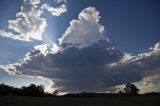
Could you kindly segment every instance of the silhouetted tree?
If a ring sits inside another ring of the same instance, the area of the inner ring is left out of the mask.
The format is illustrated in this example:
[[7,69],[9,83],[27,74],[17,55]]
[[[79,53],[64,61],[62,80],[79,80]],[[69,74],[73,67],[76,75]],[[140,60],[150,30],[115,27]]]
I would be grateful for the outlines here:
[[124,89],[124,93],[130,94],[133,95],[137,95],[139,91],[139,90],[134,84],[128,83],[127,83]]
[[59,91],[58,90],[54,90],[52,94],[54,95],[58,95]]
[[0,95],[4,95],[11,94],[14,88],[11,86],[6,85],[3,83],[1,84],[0,85]]
[[[53,91],[52,95],[51,93],[44,92],[44,88],[45,89],[43,85],[40,85],[30,84],[28,87],[24,86],[20,88],[14,88],[16,87],[6,85],[2,83],[1,85],[0,83],[0,95],[9,95],[26,96],[45,96],[56,97],[59,92],[58,90]],[[62,96],[64,97],[107,97],[124,96],[128,96],[128,94],[131,95],[137,95],[139,90],[134,84],[128,83],[127,82],[126,86],[123,91],[119,91],[119,93],[90,93],[92,92],[88,93],[87,92],[77,93],[69,93]],[[152,95],[157,96],[155,95],[160,95],[160,93],[158,92],[150,92],[152,93],[140,94],[143,95]]]
[[40,96],[44,95],[44,89],[45,89],[43,85],[39,85],[37,87],[35,84],[31,84],[27,87],[24,87],[23,85],[22,89],[21,87],[23,95],[30,96]]
[[121,94],[125,93],[121,90],[117,92],[119,93],[117,94]]
[[[44,96],[45,94],[44,89],[46,88],[42,85],[38,85],[38,86],[34,84],[30,84],[28,87],[24,86],[20,88],[16,88],[11,86],[6,85],[3,83],[1,84],[0,85],[0,95],[7,95],[11,94],[12,95],[27,96]],[[48,95],[47,92],[46,94]]]

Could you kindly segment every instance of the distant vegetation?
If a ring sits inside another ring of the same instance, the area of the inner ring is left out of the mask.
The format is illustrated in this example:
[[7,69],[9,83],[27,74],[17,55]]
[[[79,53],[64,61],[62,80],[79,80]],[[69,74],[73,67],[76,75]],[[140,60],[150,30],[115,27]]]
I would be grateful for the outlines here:
[[[59,96],[58,95],[59,91],[57,90],[53,91],[53,93],[48,93],[44,91],[45,87],[43,85],[39,85],[31,84],[30,85],[26,87],[27,86],[24,86],[20,88],[18,88],[11,86],[3,84],[0,84],[0,95],[7,96],[51,96],[55,97],[56,96],[61,97]],[[141,94],[138,94],[139,90],[134,84],[128,83],[127,83],[125,87],[122,91],[120,91],[117,93],[89,93],[85,92],[79,93],[69,93],[61,96],[66,97],[104,97],[121,96],[136,96]],[[151,92],[153,93],[148,93],[142,95],[160,95],[160,93],[155,93]]]
[[20,88],[18,88],[11,86],[3,84],[0,84],[0,95],[9,95],[24,96],[51,96],[52,94],[44,92],[44,88],[45,89],[43,85],[38,85],[38,86],[34,84],[30,84],[28,87],[24,86]]

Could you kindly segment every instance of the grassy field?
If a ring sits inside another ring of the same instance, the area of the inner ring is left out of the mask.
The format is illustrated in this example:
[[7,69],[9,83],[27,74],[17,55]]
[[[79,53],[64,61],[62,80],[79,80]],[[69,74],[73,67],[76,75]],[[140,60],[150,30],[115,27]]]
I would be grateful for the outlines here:
[[0,99],[0,106],[160,106],[160,96],[150,96],[126,97],[16,97],[12,96],[8,97],[4,96],[5,97],[1,96]]

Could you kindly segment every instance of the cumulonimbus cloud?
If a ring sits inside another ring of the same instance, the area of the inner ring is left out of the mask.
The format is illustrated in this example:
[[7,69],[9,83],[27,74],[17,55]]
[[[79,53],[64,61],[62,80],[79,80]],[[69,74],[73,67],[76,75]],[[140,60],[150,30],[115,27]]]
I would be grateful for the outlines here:
[[93,7],[88,7],[80,12],[78,18],[71,21],[69,26],[61,38],[60,37],[58,43],[53,45],[52,49],[47,49],[47,45],[35,46],[36,50],[29,52],[19,63],[2,65],[0,66],[7,71],[11,71],[18,74],[36,76],[42,76],[51,79],[59,90],[63,92],[80,92],[84,91],[93,92],[105,92],[108,88],[119,85],[124,84],[128,82],[136,82],[140,81],[144,78],[160,74],[159,70],[160,68],[160,43],[158,43],[146,53],[144,53],[134,56],[122,52],[116,49],[104,35],[105,30],[104,26],[99,23],[100,16],[98,11]]

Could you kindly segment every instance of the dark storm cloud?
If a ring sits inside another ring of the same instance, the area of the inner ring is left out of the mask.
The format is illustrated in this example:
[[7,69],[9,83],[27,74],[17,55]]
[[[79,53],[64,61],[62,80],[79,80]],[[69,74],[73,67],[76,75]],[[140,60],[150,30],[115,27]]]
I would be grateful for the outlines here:
[[106,41],[100,41],[96,43],[91,45],[91,46],[80,49],[73,47],[67,49],[62,52],[61,52],[54,54],[48,54],[47,56],[41,55],[33,57],[32,58],[29,62],[22,64],[22,66],[18,67],[17,66],[17,70],[22,70],[20,71],[24,74],[35,75],[39,75],[44,76],[53,80],[58,87],[63,88],[62,90],[67,91],[98,91],[103,89],[102,87],[105,85],[103,81],[107,76],[103,75],[106,69],[105,64],[110,63],[118,61],[122,57],[122,53],[121,52],[114,49],[111,49],[107,50],[111,45]]
[[[88,7],[80,13],[78,18],[71,21],[69,26],[57,44],[53,44],[53,48],[49,50],[46,45],[38,45],[36,50],[32,52],[28,52],[24,58],[24,59],[19,62],[14,64],[0,65],[0,67],[8,71],[10,70],[14,71],[19,74],[35,76],[42,76],[51,79],[55,84],[54,86],[63,92],[81,92],[85,91],[92,92],[104,92],[110,87],[127,83],[128,82],[135,82],[139,81],[145,77],[153,75],[160,74],[159,70],[160,68],[160,43],[157,43],[151,50],[146,53],[143,53],[136,56],[130,56],[126,53],[123,53],[115,48],[105,36],[104,33],[105,31],[104,26],[99,23],[100,16],[98,11],[93,7]],[[92,26],[94,27],[87,27]]]
[[[85,91],[106,91],[108,87],[116,86],[117,85],[124,84],[128,82],[136,82],[141,80],[145,77],[146,77],[159,74],[160,64],[160,55],[156,52],[150,51],[148,56],[137,56],[134,61],[123,63],[118,62],[123,58],[124,54],[119,51],[115,49],[106,49],[111,47],[111,46],[108,42],[104,41],[100,41],[96,43],[95,43],[90,46],[81,49],[73,47],[67,49],[63,51],[59,52],[55,54],[49,54],[46,56],[42,55],[44,54],[39,54],[40,52],[35,53],[31,53],[30,57],[32,58],[28,61],[16,67],[16,70],[21,70],[21,73],[26,75],[41,76],[48,77],[46,78],[52,79],[55,84],[56,88],[57,87],[62,91],[78,92]],[[112,63],[117,63],[117,66],[112,66],[110,67],[107,65]]]
[[[53,80],[53,81],[58,88],[62,91],[73,92],[92,91],[96,92],[101,91],[106,91],[107,88],[110,87],[118,85],[127,83],[128,82],[136,82],[141,80],[145,77],[159,74],[160,64],[160,54],[157,54],[157,52],[154,52],[147,56],[141,56],[137,57],[134,61],[124,63],[120,63],[120,60],[123,58],[124,54],[119,51],[115,49],[106,49],[111,47],[111,45],[106,41],[100,41],[96,43],[95,43],[90,46],[81,49],[73,47],[67,49],[61,52],[59,52],[55,54],[49,54],[45,57],[43,54],[36,56],[35,55],[37,54],[31,55],[33,57],[28,62],[24,63],[20,66],[16,67],[17,70],[21,70],[22,74],[39,76],[43,76]],[[112,63],[117,63],[117,66],[114,66],[110,67],[107,65]]]

